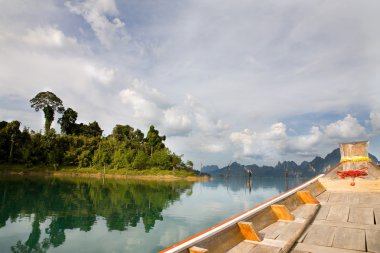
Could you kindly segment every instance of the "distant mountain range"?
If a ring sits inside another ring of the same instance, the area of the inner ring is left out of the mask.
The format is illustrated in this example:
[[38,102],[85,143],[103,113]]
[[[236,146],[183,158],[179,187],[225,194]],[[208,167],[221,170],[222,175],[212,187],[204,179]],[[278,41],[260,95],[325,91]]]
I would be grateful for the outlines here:
[[[259,166],[255,164],[249,165],[242,165],[236,162],[234,162],[228,166],[221,168],[215,165],[210,165],[202,167],[201,172],[206,173],[212,176],[217,177],[225,177],[229,176],[238,177],[242,177],[246,175],[246,168],[252,171],[254,176],[261,177],[280,177],[284,176],[286,171],[287,171],[289,177],[308,177],[313,176],[317,174],[323,173],[327,170],[333,167],[339,163],[341,157],[339,147],[330,153],[324,158],[317,156],[311,162],[303,161],[302,163],[298,164],[293,161],[278,162],[276,166]],[[378,159],[374,155],[370,154],[369,155],[373,162],[378,163]]]

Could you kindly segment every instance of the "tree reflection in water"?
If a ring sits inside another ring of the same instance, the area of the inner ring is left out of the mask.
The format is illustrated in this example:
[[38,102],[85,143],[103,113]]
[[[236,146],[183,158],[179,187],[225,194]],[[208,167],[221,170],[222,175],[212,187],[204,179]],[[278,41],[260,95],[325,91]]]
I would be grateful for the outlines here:
[[[5,226],[8,219],[13,222],[22,217],[28,217],[33,218],[31,233],[25,242],[18,241],[16,245],[11,247],[11,252],[45,252],[51,247],[57,247],[65,243],[65,229],[78,229],[85,232],[90,231],[98,216],[106,220],[108,231],[116,230],[123,231],[130,227],[134,227],[142,221],[146,234],[153,228],[157,220],[162,220],[162,211],[179,199],[183,192],[191,193],[193,183],[180,181],[167,182],[157,181],[142,181],[128,180],[122,181],[110,180],[102,181],[91,179],[73,179],[9,177],[0,179],[0,192],[3,196],[0,208],[0,228]],[[45,230],[47,237],[41,240],[41,234],[40,223],[51,222]]]

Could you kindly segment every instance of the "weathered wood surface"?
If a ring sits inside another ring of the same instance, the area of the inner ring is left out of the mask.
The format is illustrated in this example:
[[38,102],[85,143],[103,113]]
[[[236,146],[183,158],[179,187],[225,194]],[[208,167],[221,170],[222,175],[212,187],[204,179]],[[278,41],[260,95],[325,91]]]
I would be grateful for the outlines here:
[[285,241],[290,240],[297,231],[302,227],[302,223],[291,222],[283,229],[281,233],[276,239],[277,240],[281,240]]
[[371,252],[380,253],[380,231],[371,230],[367,230],[365,231],[366,235],[366,239],[367,247],[368,252]]
[[324,220],[326,219],[328,214],[330,210],[330,206],[324,205],[322,205],[315,219],[316,220]]
[[349,207],[346,205],[334,205],[330,207],[330,210],[327,216],[326,220],[333,221],[340,221],[344,222],[348,220],[349,211]]
[[376,225],[371,225],[361,224],[346,222],[340,222],[321,220],[314,220],[313,224],[317,225],[326,226],[342,227],[351,228],[366,229],[380,231],[380,226]]
[[317,196],[317,200],[321,203],[325,203],[328,202],[330,194],[330,192],[326,191]]
[[380,208],[375,208],[374,211],[375,220],[376,224],[380,226]]
[[286,222],[279,221],[274,223],[260,231],[259,230],[259,234],[260,234],[267,239],[276,239],[282,232],[289,223],[287,222]]
[[365,246],[366,242],[365,241],[365,231],[363,230],[350,228],[346,228],[338,227],[335,232],[335,234],[333,242],[332,247],[339,248],[356,250],[361,251],[365,251],[366,247]]
[[334,227],[318,225],[313,224],[308,231],[308,232],[303,242],[308,244],[315,245],[327,246],[331,246],[334,236],[336,228]]
[[258,245],[248,252],[249,253],[279,253],[281,249],[282,248],[278,248],[269,246],[262,245]]
[[361,195],[360,196],[360,203],[367,203],[376,204],[380,204],[380,193],[365,193]]
[[336,179],[322,178],[319,180],[327,190],[333,191],[358,192],[375,192],[379,193],[380,191],[380,180],[379,178],[370,180],[366,179],[356,178],[355,181],[355,186],[351,186],[352,179],[350,178],[340,179]]
[[317,205],[311,204],[306,204],[301,206],[292,212],[296,219],[297,218],[305,219],[316,213]]
[[240,243],[233,248],[226,252],[229,253],[238,253],[247,252],[251,252],[252,249],[257,246],[257,245],[244,241]]
[[243,241],[227,252],[228,253],[279,253],[281,249],[281,246],[271,245],[255,244],[251,242],[245,241]]
[[330,195],[328,202],[328,203],[337,204],[347,204],[348,202],[348,198],[349,194],[345,192],[331,192]]
[[315,253],[359,253],[360,251],[346,249],[342,249],[329,247],[317,245],[313,245],[302,243],[298,243],[295,247],[292,252],[295,250],[305,251]]
[[352,223],[366,224],[370,225],[374,224],[374,215],[373,208],[354,208],[350,207],[349,217],[348,221]]
[[371,252],[380,253],[380,228],[378,221],[380,218],[380,209],[378,202],[380,202],[380,193],[336,192],[326,192],[322,194],[329,197],[321,197],[320,200],[324,198],[325,201],[321,201],[322,206],[312,224],[300,238],[294,248],[292,252],[298,250],[303,251],[307,251],[315,253],[338,253],[361,252]]

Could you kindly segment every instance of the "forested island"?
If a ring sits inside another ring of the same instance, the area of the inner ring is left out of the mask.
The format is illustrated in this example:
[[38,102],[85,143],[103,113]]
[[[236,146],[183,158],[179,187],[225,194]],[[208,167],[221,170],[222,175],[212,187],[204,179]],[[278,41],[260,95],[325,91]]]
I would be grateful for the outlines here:
[[[193,171],[193,163],[189,161],[182,161],[182,155],[178,155],[169,150],[165,145],[166,136],[160,134],[152,124],[146,135],[140,130],[128,125],[116,125],[108,136],[103,136],[103,131],[96,120],[88,124],[76,123],[79,114],[72,108],[64,108],[62,100],[49,90],[39,93],[30,100],[31,107],[37,112],[42,111],[45,119],[44,132],[36,132],[26,127],[20,130],[21,122],[16,120],[10,122],[0,121],[0,168],[2,172],[16,171],[21,172],[42,171],[46,172],[57,171],[114,174],[141,175],[160,175],[189,176],[197,175],[197,171]],[[57,113],[61,115],[58,120],[61,130],[59,134],[51,125]]]

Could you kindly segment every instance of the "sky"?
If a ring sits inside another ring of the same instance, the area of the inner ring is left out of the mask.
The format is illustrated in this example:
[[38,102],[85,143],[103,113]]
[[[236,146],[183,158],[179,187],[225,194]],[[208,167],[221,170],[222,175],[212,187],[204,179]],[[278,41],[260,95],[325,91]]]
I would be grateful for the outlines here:
[[[380,14],[380,2],[375,0],[354,1],[350,0],[314,1],[288,0],[281,1],[213,0],[174,1],[170,0],[52,0],[48,1],[28,0],[0,0],[0,120],[20,120],[23,126],[39,132],[43,127],[43,114],[30,108],[29,100],[42,91],[51,91],[61,98],[65,107],[74,109],[79,114],[77,122],[87,123],[97,121],[107,136],[116,124],[130,125],[146,133],[152,123],[167,138],[166,145],[177,154],[184,154],[183,159],[193,161],[196,168],[208,164],[223,166],[234,160],[244,164],[275,165],[278,161],[291,160],[298,162],[312,159],[318,155],[323,157],[343,142],[370,140],[370,153],[380,156]],[[56,123],[52,125],[60,132],[60,126]]]

